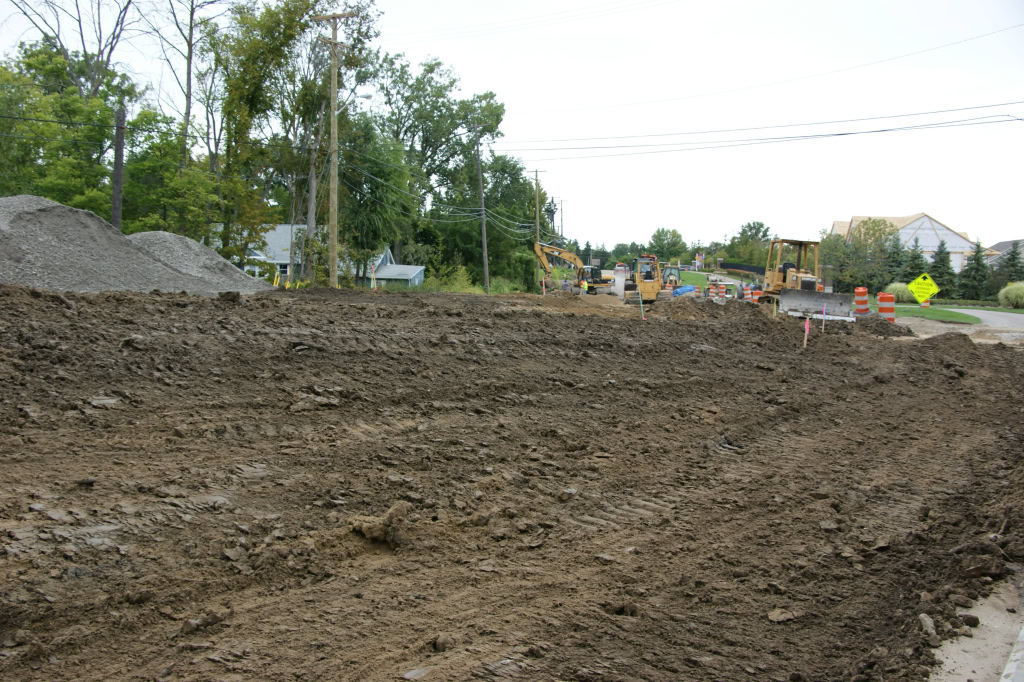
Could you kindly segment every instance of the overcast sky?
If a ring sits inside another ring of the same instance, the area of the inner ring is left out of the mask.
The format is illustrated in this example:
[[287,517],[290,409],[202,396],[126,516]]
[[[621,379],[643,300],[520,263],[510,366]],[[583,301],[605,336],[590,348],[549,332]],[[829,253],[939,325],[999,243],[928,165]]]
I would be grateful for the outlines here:
[[[377,0],[382,12],[380,46],[417,62],[436,56],[460,75],[464,96],[491,90],[505,105],[504,136],[492,149],[522,158],[552,196],[564,201],[565,236],[611,247],[617,242],[646,241],[657,227],[678,229],[688,243],[724,238],[748,221],[763,220],[779,237],[814,238],[834,221],[857,215],[900,216],[923,212],[987,245],[1024,236],[1024,121],[1024,103],[978,109],[984,105],[1024,101],[1024,25],[1022,0],[520,0],[506,3],[464,0]],[[753,144],[771,138],[955,122],[967,126]],[[8,0],[0,0],[6,20],[0,27],[0,44],[9,55],[17,40],[34,37],[16,17]],[[156,50],[145,47],[121,55],[137,75],[160,82],[158,62],[146,63]],[[768,127],[968,108],[929,115],[795,127]]]
[[[1024,118],[1024,104],[927,116],[819,126],[681,136],[542,142],[536,140],[653,135],[814,122],[934,111],[1024,100],[1024,27],[864,68],[848,68],[925,50],[1024,23],[1022,0],[715,0],[520,0],[516,2],[377,0],[383,12],[381,46],[417,61],[433,55],[455,68],[467,94],[492,90],[505,105],[504,137],[494,148],[523,158],[553,196],[563,199],[566,236],[598,244],[646,240],[657,227],[677,228],[687,242],[707,242],[735,232],[746,221],[761,220],[783,237],[812,238],[838,220],[857,215],[901,216],[922,212],[987,244],[1024,236],[1024,121],[745,146],[624,156],[604,156],[666,149],[622,146],[706,142],[873,129],[1013,114]],[[538,151],[545,148],[620,146],[615,149]]]

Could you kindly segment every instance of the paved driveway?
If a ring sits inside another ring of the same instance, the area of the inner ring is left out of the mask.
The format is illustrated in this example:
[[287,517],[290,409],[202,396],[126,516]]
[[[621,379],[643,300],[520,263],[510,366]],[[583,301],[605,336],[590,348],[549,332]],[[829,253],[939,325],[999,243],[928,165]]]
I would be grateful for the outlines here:
[[1024,329],[1024,314],[1002,312],[996,311],[988,311],[976,308],[966,309],[957,309],[944,307],[940,309],[950,310],[974,316],[980,319],[983,324],[994,327],[1016,329]]

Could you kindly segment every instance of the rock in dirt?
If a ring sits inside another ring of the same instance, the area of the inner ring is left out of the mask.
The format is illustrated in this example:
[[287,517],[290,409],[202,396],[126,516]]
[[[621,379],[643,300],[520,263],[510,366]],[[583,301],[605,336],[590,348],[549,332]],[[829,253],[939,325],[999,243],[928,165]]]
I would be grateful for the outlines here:
[[767,614],[767,618],[774,623],[779,623],[793,620],[797,617],[797,613],[788,609],[776,608],[771,611]]
[[970,627],[977,627],[980,625],[980,621],[979,617],[973,614],[967,613],[959,613],[958,616],[962,622],[966,625]]
[[920,614],[918,617],[922,630],[926,635],[931,636],[936,634],[936,630],[934,620],[927,614]]
[[384,542],[395,548],[402,543],[399,530],[411,508],[410,503],[403,500],[393,505],[383,517],[370,516],[356,516],[349,520],[350,530],[361,534],[369,540],[377,542]]
[[452,648],[456,645],[456,640],[451,634],[441,633],[435,637],[431,644],[432,647],[435,651],[440,652],[446,651]]

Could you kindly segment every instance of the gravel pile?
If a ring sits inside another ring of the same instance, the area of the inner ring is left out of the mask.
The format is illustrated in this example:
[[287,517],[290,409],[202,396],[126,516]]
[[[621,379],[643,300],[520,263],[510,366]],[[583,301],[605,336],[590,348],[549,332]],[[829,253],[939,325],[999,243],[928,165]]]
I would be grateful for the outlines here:
[[59,291],[89,292],[122,290],[139,291],[183,291],[206,294],[242,289],[236,284],[225,286],[226,278],[222,276],[211,280],[189,274],[156,259],[109,224],[91,212],[72,208],[40,197],[20,195],[0,198],[0,282]]
[[207,282],[218,291],[238,291],[242,293],[250,293],[271,289],[272,285],[264,281],[251,277],[220,256],[217,252],[187,237],[167,232],[154,231],[131,234],[127,237],[132,243],[145,251],[153,258],[188,275],[199,278]]

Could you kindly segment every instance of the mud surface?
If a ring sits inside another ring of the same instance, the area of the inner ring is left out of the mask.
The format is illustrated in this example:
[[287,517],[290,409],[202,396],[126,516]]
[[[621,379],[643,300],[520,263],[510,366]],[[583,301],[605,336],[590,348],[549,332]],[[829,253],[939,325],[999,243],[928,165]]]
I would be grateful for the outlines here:
[[0,286],[0,468],[0,677],[5,679],[332,680],[869,680],[926,679],[938,643],[971,631],[959,614],[1024,559],[1023,352],[1005,345],[976,345],[959,333],[918,340],[885,339],[860,331],[812,333],[806,352],[800,323],[773,319],[751,304],[660,303],[642,323],[639,310],[597,297],[494,297],[301,291],[209,298],[170,294],[53,294]]

